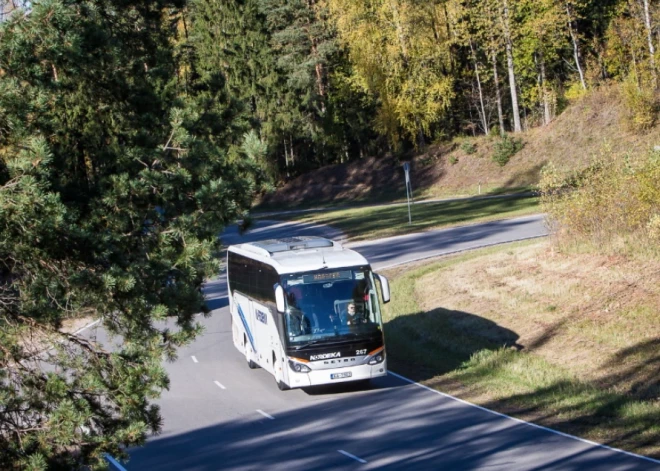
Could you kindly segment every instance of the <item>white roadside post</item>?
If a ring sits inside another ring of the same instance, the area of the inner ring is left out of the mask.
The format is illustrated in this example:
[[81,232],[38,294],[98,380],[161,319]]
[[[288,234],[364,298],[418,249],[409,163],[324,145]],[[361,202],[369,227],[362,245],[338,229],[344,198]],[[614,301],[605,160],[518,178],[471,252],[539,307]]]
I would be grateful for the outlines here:
[[410,165],[408,162],[404,162],[403,166],[405,174],[405,178],[406,188],[408,207],[409,221],[409,225],[411,225],[411,210],[412,188],[410,178]]

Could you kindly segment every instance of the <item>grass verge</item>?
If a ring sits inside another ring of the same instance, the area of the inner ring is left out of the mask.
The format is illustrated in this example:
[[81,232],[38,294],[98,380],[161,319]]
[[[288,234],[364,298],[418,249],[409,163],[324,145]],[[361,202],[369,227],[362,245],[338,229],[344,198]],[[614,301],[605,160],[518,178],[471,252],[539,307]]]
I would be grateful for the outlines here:
[[660,458],[660,312],[660,285],[658,277],[649,279],[648,273],[660,273],[660,262],[648,262],[643,268],[638,260],[558,252],[552,242],[529,241],[472,252],[434,262],[390,270],[394,297],[384,312],[389,365],[392,370],[442,391],[483,406],[568,433],[648,456]]
[[437,228],[513,217],[536,213],[539,211],[539,197],[503,197],[502,198],[470,199],[411,205],[411,214],[412,224],[409,224],[408,205],[348,209],[321,213],[281,216],[283,219],[330,225],[343,231],[351,241],[366,240],[423,231]]

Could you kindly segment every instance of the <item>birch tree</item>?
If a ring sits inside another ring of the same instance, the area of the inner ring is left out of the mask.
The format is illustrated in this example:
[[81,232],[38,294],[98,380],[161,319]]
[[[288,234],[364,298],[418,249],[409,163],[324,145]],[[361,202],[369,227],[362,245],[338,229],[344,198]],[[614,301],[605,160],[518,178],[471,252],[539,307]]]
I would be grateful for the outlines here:
[[573,51],[573,59],[580,78],[580,83],[584,91],[587,89],[582,63],[582,57],[580,43],[580,34],[577,25],[577,16],[575,10],[575,2],[571,0],[565,0],[563,3],[563,9],[566,14],[566,19],[567,27],[571,40]]
[[509,80],[509,84],[511,99],[512,112],[514,123],[514,132],[522,132],[519,106],[517,86],[514,63],[513,52],[512,12],[510,8],[510,0],[501,0],[500,21],[501,21],[506,54],[507,69]]
[[379,103],[375,124],[376,129],[388,137],[391,143],[395,144],[404,136],[419,143],[420,134],[429,132],[431,125],[440,121],[450,106],[453,98],[453,78],[450,73],[451,61],[446,30],[446,17],[442,7],[433,3],[420,4],[405,0],[377,0],[372,2],[345,0],[328,0],[331,16],[337,27],[340,39],[347,49],[355,72],[352,82],[364,91],[376,95]]

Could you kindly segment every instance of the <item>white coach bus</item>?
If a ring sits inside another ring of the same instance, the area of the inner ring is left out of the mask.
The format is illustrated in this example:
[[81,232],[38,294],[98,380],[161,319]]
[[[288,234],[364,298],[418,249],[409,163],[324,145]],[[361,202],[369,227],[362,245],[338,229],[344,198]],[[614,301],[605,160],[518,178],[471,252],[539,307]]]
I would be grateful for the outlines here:
[[308,237],[297,237],[232,245],[227,250],[227,278],[234,346],[243,353],[250,368],[262,367],[273,375],[281,390],[339,382],[366,380],[387,374],[382,319],[375,279],[379,279],[383,303],[389,302],[390,295],[389,284],[385,277],[373,273],[367,260],[356,252],[342,247],[339,243],[324,238]]

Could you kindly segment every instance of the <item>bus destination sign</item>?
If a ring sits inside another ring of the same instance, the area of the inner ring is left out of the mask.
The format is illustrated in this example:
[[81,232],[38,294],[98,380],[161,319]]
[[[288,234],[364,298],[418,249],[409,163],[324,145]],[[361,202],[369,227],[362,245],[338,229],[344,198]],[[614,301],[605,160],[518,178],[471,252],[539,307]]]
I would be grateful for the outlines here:
[[345,271],[325,272],[321,272],[303,276],[303,281],[306,285],[308,283],[323,282],[341,280],[348,280],[352,279],[352,273],[349,269]]

